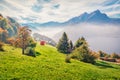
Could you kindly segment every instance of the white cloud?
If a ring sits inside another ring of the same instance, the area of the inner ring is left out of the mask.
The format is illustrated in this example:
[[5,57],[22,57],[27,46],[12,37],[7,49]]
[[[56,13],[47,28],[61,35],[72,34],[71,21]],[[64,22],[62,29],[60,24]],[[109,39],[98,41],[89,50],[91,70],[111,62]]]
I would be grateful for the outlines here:
[[[36,0],[4,0],[5,3],[1,4],[3,3],[1,1],[0,6],[4,7],[5,9],[0,12],[1,13],[6,16],[9,16],[18,18],[19,22],[23,22],[25,21],[21,19],[21,15],[23,17],[30,17],[31,15],[35,17],[36,17],[38,18],[34,21],[32,22],[41,22],[56,21],[62,22],[67,20],[75,16],[77,16],[83,13],[84,12],[91,12],[97,9],[99,9],[103,11],[104,12],[105,12],[110,16],[114,15],[119,13],[119,11],[114,10],[115,6],[116,7],[120,5],[116,4],[106,7],[108,6],[104,7],[103,6],[104,2],[108,0],[101,0],[103,1],[97,0],[49,0],[45,2],[46,1],[40,0],[39,2]],[[38,5],[42,6],[42,10],[41,10],[37,12],[33,11],[32,8],[34,5]],[[113,8],[113,12],[111,11],[105,11],[105,9],[110,9],[112,6]],[[54,10],[53,6],[56,5],[59,4],[59,8],[55,9]],[[10,5],[7,5],[8,3]],[[6,2],[7,4],[5,4]]]

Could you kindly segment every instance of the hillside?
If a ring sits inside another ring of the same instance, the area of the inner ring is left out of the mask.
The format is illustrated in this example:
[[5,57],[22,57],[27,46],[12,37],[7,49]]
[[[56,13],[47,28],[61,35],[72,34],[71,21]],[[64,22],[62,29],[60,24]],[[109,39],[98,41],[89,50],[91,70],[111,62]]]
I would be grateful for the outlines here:
[[56,46],[56,42],[52,39],[44,35],[42,35],[38,33],[34,33],[33,36],[34,39],[38,41],[46,41],[47,44],[54,46]]
[[19,26],[20,26],[15,20],[10,17],[3,17],[1,13],[0,16],[0,41],[5,42],[6,42],[6,39],[14,36],[17,34]]
[[61,53],[57,52],[56,48],[53,47],[48,45],[44,46],[40,46],[38,43],[36,49],[38,57],[32,57],[24,55],[21,54],[21,49],[12,47],[7,45],[4,46],[5,52],[0,52],[0,80],[21,80],[119,80],[120,78],[120,66],[115,64],[108,63],[99,61],[94,65],[77,61],[78,60],[71,60],[71,63],[65,63],[64,58],[65,60],[65,55],[64,55]]

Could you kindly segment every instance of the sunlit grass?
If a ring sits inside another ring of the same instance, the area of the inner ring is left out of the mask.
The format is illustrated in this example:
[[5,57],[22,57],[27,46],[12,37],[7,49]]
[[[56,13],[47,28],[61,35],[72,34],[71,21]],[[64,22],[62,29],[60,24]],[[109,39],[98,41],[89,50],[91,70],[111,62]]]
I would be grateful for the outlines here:
[[94,65],[82,62],[75,60],[71,60],[71,63],[65,63],[65,55],[61,53],[58,52],[55,47],[49,46],[50,45],[41,46],[38,44],[37,43],[36,51],[38,55],[36,56],[38,57],[32,57],[24,55],[22,55],[21,50],[20,48],[16,48],[6,45],[4,46],[5,52],[0,52],[0,80],[4,80],[9,79],[17,80],[21,79],[19,80],[119,80],[120,78],[120,66],[115,64],[103,62],[101,61],[96,61],[98,62]]

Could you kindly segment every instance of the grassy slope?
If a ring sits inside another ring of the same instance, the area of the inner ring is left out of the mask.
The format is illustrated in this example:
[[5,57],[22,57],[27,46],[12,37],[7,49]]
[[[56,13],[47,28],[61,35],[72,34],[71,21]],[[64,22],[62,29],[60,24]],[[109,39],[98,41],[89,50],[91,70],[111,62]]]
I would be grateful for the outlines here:
[[118,65],[98,61],[96,65],[89,64],[77,61],[78,60],[71,60],[71,63],[65,63],[64,58],[65,60],[65,55],[61,54],[62,53],[57,52],[56,48],[49,46],[48,45],[44,46],[37,45],[36,50],[40,55],[35,58],[34,57],[26,56],[21,54],[21,49],[17,48],[9,47],[11,46],[6,46],[4,47],[6,51],[4,52],[0,52],[0,80],[10,79],[17,80],[21,79],[22,80],[28,80],[30,79],[35,80],[39,79],[37,80],[116,80],[116,79],[120,80],[120,66]]

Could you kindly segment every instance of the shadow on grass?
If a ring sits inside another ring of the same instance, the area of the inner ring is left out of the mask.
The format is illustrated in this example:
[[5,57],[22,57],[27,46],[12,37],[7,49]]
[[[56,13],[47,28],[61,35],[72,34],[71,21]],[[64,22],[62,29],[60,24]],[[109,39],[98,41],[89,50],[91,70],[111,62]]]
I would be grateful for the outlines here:
[[41,55],[41,53],[40,52],[36,52],[34,53],[29,53],[29,54],[27,53],[23,54],[28,56],[35,57]]
[[40,52],[36,52],[36,56],[38,56],[42,54]]
[[97,62],[93,65],[100,67],[98,68],[115,68],[109,64],[109,63],[101,61]]

